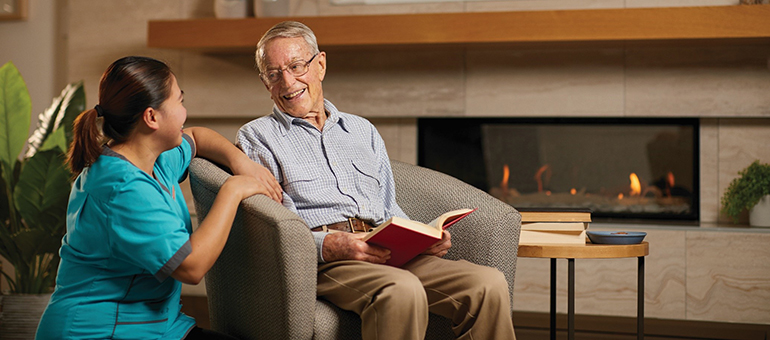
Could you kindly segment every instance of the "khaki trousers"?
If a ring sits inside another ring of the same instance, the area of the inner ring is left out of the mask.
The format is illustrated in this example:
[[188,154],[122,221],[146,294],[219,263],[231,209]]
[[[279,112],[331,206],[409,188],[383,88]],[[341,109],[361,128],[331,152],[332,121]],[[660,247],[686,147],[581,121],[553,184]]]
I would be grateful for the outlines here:
[[512,322],[508,286],[503,274],[494,268],[473,264],[463,260],[457,262],[432,256],[421,255],[400,268],[359,261],[340,261],[318,265],[317,295],[343,309],[355,312],[362,317],[362,335],[364,340],[424,339],[428,322],[428,311],[452,319],[454,332],[460,339],[493,340],[515,340]]

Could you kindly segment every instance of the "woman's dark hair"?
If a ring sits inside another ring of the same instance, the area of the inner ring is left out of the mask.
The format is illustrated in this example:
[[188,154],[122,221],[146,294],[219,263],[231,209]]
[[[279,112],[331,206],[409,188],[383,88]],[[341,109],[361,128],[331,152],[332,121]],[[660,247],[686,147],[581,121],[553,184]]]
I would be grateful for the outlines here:
[[[99,112],[96,108],[87,110],[81,113],[74,122],[73,131],[73,139],[68,152],[68,163],[72,173],[76,176],[84,169],[95,162],[101,153],[102,144],[110,140],[120,144],[125,141],[136,126],[143,112],[149,107],[157,109],[170,96],[173,74],[168,66],[160,61],[146,57],[129,56],[120,59],[111,64],[101,77],[99,88]],[[99,113],[103,117],[101,132],[97,125]]]

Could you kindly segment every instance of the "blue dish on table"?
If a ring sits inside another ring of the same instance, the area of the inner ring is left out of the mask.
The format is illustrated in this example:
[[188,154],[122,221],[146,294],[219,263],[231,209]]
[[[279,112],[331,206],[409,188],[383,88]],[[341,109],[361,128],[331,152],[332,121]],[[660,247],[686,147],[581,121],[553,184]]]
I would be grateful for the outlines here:
[[645,232],[617,231],[586,231],[587,235],[593,244],[640,244],[648,233]]

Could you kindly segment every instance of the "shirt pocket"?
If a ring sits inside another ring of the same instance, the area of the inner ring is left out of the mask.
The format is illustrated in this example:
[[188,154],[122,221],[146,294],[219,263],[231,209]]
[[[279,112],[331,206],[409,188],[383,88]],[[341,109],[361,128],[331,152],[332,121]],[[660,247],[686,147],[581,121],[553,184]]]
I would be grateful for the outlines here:
[[309,194],[317,192],[323,189],[322,177],[320,172],[314,164],[308,162],[301,164],[283,165],[283,188],[292,198],[296,200]]
[[112,339],[154,339],[161,338],[165,332],[169,323],[169,310],[166,299],[162,301],[150,301],[122,302],[118,304],[118,314]]

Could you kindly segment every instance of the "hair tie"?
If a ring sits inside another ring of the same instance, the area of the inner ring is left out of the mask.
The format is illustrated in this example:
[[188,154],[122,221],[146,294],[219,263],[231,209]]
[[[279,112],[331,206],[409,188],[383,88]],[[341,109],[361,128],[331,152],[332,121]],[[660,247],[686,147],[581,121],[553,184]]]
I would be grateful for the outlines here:
[[102,117],[104,116],[104,112],[103,108],[99,105],[98,104],[93,108],[96,110],[97,114],[98,117]]

